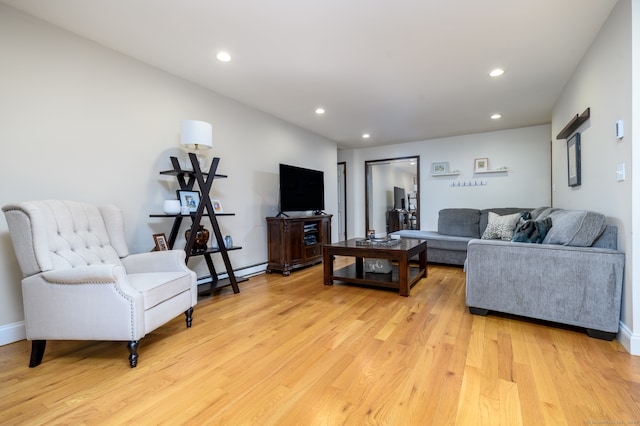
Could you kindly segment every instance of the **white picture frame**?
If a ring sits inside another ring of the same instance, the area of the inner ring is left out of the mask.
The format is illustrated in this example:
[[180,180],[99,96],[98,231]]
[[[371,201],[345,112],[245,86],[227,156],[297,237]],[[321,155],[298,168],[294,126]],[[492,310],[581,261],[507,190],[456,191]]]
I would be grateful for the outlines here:
[[474,173],[481,173],[489,171],[489,169],[488,165],[489,161],[488,158],[484,157],[485,158],[476,158],[474,161]]
[[431,171],[432,175],[446,174],[449,173],[449,163],[447,162],[433,162],[432,165]]
[[224,213],[222,205],[220,201],[221,200],[217,200],[213,199],[211,201],[213,209],[215,214],[219,214]]
[[177,190],[178,196],[180,201],[181,207],[188,207],[190,213],[194,213],[197,211],[200,200],[200,195],[198,191]]

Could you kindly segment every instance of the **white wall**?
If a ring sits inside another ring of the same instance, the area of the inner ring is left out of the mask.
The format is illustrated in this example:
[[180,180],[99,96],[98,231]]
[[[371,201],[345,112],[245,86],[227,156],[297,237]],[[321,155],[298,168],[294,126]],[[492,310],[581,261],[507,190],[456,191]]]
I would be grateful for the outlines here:
[[[364,161],[410,156],[420,156],[420,229],[436,230],[439,209],[456,207],[483,208],[500,207],[536,207],[550,205],[551,169],[550,146],[551,135],[549,124],[531,127],[437,139],[364,149],[338,151],[338,160],[347,162],[347,189],[351,203],[347,213],[349,238],[365,236],[364,183]],[[473,174],[474,158],[488,157],[491,170],[504,166],[509,168],[508,173],[486,174]],[[431,175],[431,163],[449,161],[450,170],[460,170],[460,176],[442,176],[436,177]],[[477,182],[484,181],[486,186],[450,187],[452,183]]]
[[[124,209],[128,242],[133,253],[153,248],[152,234],[170,231],[171,220],[149,218],[149,214],[161,212],[163,199],[175,197],[176,179],[159,175],[159,171],[170,168],[169,155],[186,156],[179,146],[179,127],[182,119],[198,119],[213,123],[214,148],[204,153],[221,157],[219,172],[230,176],[213,184],[213,196],[221,201],[226,212],[235,212],[236,216],[219,219],[223,234],[231,234],[235,243],[244,249],[229,253],[235,270],[267,262],[266,217],[278,214],[278,166],[281,162],[325,171],[326,212],[336,214],[336,143],[153,68],[0,4],[0,143],[3,151],[0,157],[0,175],[3,181],[0,205],[30,199],[68,199],[114,204]],[[0,344],[7,343],[6,334],[19,336],[23,317],[20,284],[21,276],[4,219],[0,221]],[[207,271],[203,261],[197,259],[189,264],[200,272]],[[215,256],[217,272],[224,272],[222,261]]]
[[[640,326],[637,317],[640,313],[639,280],[634,277],[634,266],[638,265],[638,256],[633,249],[632,199],[638,197],[638,179],[633,172],[633,166],[640,154],[633,152],[632,147],[638,138],[633,132],[632,111],[632,19],[631,1],[620,0],[614,8],[594,42],[579,64],[554,108],[552,117],[553,161],[554,206],[559,207],[599,211],[607,216],[607,222],[618,226],[618,248],[626,253],[625,278],[622,313],[623,333],[621,341],[629,350],[631,334],[637,335],[634,339],[639,340]],[[579,187],[569,187],[567,183],[567,157],[565,140],[554,140],[556,136],[575,115],[583,112],[589,106],[591,110],[591,117],[579,130],[581,135],[582,183]],[[615,122],[620,119],[625,121],[625,136],[621,141],[615,138]],[[626,180],[617,182],[616,167],[623,163],[626,167]],[[640,1],[634,0],[635,28],[639,23],[637,18]],[[640,354],[640,348],[630,352]],[[638,80],[637,69],[634,77]]]
[[[625,298],[632,302],[625,301],[625,305],[630,305],[624,318],[631,317],[632,321],[625,324],[625,336],[629,335],[629,340],[625,347],[633,354],[640,355],[640,294],[638,280],[632,273],[635,268],[640,268],[640,250],[633,250],[630,254],[631,259],[626,261],[629,263],[626,288],[632,287],[629,294],[629,290],[625,290]],[[631,145],[638,145],[639,136],[633,134],[633,129],[640,129],[640,0],[633,0],[631,18],[632,22],[631,49],[632,61],[631,70],[632,79],[631,102],[632,113],[631,124]],[[632,201],[631,214],[631,228],[636,231],[631,234],[631,247],[640,247],[640,233],[636,232],[640,227],[640,192],[640,173],[631,173],[632,186],[631,197]],[[640,150],[632,148],[631,164],[632,170],[640,170]]]

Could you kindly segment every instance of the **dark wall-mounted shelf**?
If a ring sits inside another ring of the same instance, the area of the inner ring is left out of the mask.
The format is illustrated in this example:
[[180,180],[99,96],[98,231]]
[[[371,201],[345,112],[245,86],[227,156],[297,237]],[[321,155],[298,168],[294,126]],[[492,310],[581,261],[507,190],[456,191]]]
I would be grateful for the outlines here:
[[582,124],[590,118],[590,108],[587,108],[583,113],[574,117],[562,130],[556,137],[558,139],[566,139],[572,135]]

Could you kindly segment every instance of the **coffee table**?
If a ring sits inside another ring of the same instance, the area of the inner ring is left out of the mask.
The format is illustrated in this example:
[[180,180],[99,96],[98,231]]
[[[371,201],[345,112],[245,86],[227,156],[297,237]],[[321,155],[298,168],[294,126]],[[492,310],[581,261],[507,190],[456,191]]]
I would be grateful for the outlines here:
[[[395,289],[403,296],[409,296],[411,287],[422,278],[427,276],[427,244],[426,240],[402,238],[392,245],[371,243],[361,243],[364,239],[360,238],[323,245],[324,285],[332,285],[335,280],[349,283]],[[386,259],[396,262],[393,266],[392,272],[388,274],[367,272],[364,271],[364,258],[381,259]],[[355,256],[355,263],[334,272],[334,256]],[[418,267],[410,265],[409,259],[418,255]]]

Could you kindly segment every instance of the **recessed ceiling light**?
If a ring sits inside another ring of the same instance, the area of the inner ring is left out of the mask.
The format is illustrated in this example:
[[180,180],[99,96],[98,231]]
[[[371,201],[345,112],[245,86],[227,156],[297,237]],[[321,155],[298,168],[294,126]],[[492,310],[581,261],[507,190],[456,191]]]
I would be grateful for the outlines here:
[[370,138],[370,134],[368,133],[364,133],[362,136],[363,139],[368,139]]
[[216,56],[217,59],[222,62],[229,62],[231,59],[231,57],[229,53],[225,51],[220,51]]
[[325,109],[321,107],[318,107],[315,111],[316,114],[321,115],[325,113]]
[[504,74],[504,70],[499,68],[495,68],[497,69],[494,69],[488,74],[493,77],[497,77],[502,75]]
[[502,118],[502,115],[500,114],[493,114],[491,117],[491,119],[496,120]]

